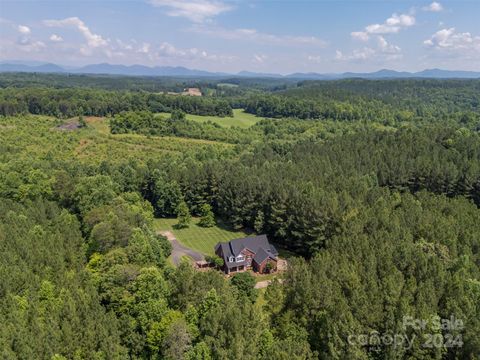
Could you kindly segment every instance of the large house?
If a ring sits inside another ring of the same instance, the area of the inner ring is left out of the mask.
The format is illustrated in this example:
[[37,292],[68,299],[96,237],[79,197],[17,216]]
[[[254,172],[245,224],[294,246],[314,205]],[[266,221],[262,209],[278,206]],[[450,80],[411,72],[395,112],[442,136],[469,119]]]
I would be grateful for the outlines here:
[[[224,243],[217,243],[215,250],[216,255],[224,260],[224,264],[222,270],[227,274],[244,271],[250,269],[263,274],[268,268],[275,270],[277,266],[278,257],[278,253],[274,246],[269,243],[266,235],[259,235],[259,236],[235,239]],[[270,264],[269,268],[266,264]]]

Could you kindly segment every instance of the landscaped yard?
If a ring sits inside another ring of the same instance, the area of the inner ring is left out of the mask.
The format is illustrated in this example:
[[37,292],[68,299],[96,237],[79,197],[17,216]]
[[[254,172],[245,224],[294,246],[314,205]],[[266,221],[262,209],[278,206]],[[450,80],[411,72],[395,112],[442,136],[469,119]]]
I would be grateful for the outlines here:
[[214,246],[219,242],[224,242],[247,236],[249,235],[242,231],[233,231],[224,226],[220,223],[213,227],[209,228],[204,228],[197,225],[199,218],[193,218],[192,222],[188,228],[180,229],[175,229],[174,225],[178,223],[177,219],[167,218],[159,218],[154,220],[156,230],[161,231],[172,231],[179,242],[183,245],[206,255],[214,255]]
[[[186,118],[193,121],[200,122],[205,122],[210,121],[224,127],[229,127],[236,126],[242,128],[247,128],[253,125],[262,119],[261,117],[258,117],[252,114],[247,113],[242,109],[233,109],[234,115],[233,117],[206,116],[186,114]],[[168,113],[160,113],[158,114],[167,117],[171,115]]]

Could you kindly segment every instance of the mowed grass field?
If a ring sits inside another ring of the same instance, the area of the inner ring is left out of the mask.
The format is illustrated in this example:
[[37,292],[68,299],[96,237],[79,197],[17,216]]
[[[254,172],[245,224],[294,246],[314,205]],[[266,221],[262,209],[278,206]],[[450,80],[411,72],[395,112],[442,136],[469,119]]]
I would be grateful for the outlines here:
[[[247,113],[242,109],[233,109],[234,115],[233,117],[204,116],[187,114],[186,113],[186,118],[190,120],[203,123],[204,122],[210,121],[224,127],[229,127],[236,126],[242,128],[247,128],[253,125],[262,119],[252,114]],[[158,114],[166,117],[170,116],[170,113],[160,113]]]
[[221,224],[210,228],[204,228],[197,225],[199,218],[193,218],[189,227],[182,229],[175,229],[174,226],[178,221],[174,218],[158,218],[153,221],[156,231],[171,231],[180,243],[187,247],[206,255],[214,255],[214,246],[219,242],[224,242],[234,239],[248,236],[249,235],[242,231],[236,231],[230,230]]

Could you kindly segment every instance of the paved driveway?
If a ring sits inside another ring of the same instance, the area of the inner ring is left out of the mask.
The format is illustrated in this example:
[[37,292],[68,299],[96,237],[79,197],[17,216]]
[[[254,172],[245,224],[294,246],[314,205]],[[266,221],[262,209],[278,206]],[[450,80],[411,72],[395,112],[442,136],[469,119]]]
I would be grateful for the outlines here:
[[172,252],[171,254],[174,265],[178,266],[180,264],[182,256],[187,256],[191,258],[195,261],[199,261],[206,260],[202,254],[184,246],[175,238],[174,234],[170,231],[164,231],[159,233],[164,236],[169,240],[172,245]]

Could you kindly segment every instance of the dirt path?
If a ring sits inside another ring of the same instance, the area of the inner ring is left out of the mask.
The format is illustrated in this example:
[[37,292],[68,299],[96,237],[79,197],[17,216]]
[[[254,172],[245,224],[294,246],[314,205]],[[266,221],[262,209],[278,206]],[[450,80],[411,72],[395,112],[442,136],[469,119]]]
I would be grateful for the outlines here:
[[271,280],[267,280],[263,281],[260,281],[256,283],[255,288],[256,289],[260,289],[268,287],[269,283],[270,285]]
[[179,265],[183,256],[187,256],[191,258],[195,261],[206,260],[202,254],[184,246],[176,239],[174,234],[170,231],[164,231],[159,233],[164,236],[169,240],[172,245],[172,252],[171,254],[174,265],[177,266]]
[[[260,281],[256,283],[255,288],[256,289],[260,289],[268,287],[272,280],[263,280],[265,281]],[[283,279],[278,279],[279,283],[283,283]]]

